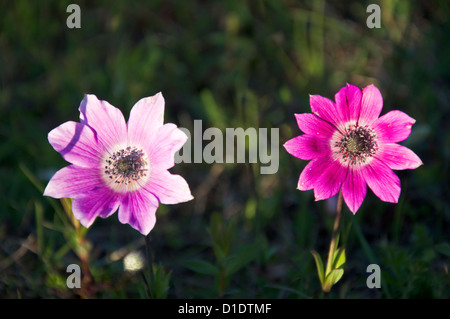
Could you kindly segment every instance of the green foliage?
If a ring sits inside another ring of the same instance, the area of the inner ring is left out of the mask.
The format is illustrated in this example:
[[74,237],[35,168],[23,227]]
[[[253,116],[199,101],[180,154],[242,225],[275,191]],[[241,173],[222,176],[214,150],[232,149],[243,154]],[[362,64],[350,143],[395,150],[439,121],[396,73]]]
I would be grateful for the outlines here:
[[261,250],[262,243],[257,240],[250,244],[244,244],[240,243],[239,246],[233,245],[233,235],[235,232],[233,221],[230,219],[226,221],[217,213],[213,213],[211,217],[209,230],[211,238],[212,246],[216,260],[214,264],[209,262],[197,259],[190,260],[184,265],[188,268],[200,274],[214,276],[215,280],[218,297],[223,297],[226,291],[232,276],[257,258]]
[[[117,221],[117,214],[105,220],[97,219],[89,231],[79,227],[66,211],[70,203],[42,196],[44,187],[54,172],[67,164],[48,143],[47,132],[66,121],[76,121],[83,94],[92,93],[120,108],[126,115],[138,99],[161,91],[166,99],[165,120],[190,129],[194,119],[202,119],[205,127],[280,128],[279,171],[272,175],[259,175],[258,164],[213,165],[180,163],[171,170],[186,177],[196,199],[183,205],[161,205],[154,231],[155,277],[160,277],[157,296],[180,298],[190,297],[297,298],[321,297],[321,287],[316,275],[319,259],[310,255],[312,248],[324,252],[329,242],[327,202],[315,202],[312,193],[296,191],[298,177],[306,162],[289,156],[282,147],[285,141],[301,133],[296,125],[294,113],[310,112],[309,94],[319,94],[330,98],[347,82],[363,87],[373,82],[382,92],[384,101],[383,114],[395,108],[404,111],[416,120],[410,137],[402,143],[416,152],[425,164],[414,171],[397,171],[402,184],[401,198],[397,205],[382,202],[369,191],[354,219],[345,206],[342,213],[352,226],[344,242],[346,250],[334,256],[333,269],[341,269],[345,258],[345,277],[336,270],[328,280],[335,283],[329,298],[447,298],[450,294],[448,282],[450,209],[449,192],[450,136],[448,126],[450,93],[448,88],[450,45],[448,40],[450,7],[448,1],[381,1],[382,25],[381,29],[369,29],[365,26],[367,1],[172,1],[81,1],[77,1],[82,11],[82,28],[70,30],[65,26],[67,2],[16,0],[0,3],[0,298],[69,298],[78,297],[109,298],[146,297],[141,277],[123,272],[122,261],[125,252],[144,247],[138,233]],[[85,258],[82,276],[90,277],[88,295],[65,287],[66,267],[73,262],[82,265],[81,258]],[[381,289],[371,290],[366,287],[366,266],[371,263],[379,264],[382,272]]]
[[167,298],[169,291],[169,286],[171,275],[171,271],[167,272],[161,265],[153,265],[153,269],[152,269],[154,276],[154,280],[151,293],[152,298],[157,299],[163,299]]
[[340,280],[344,273],[345,255],[345,249],[341,248],[336,248],[334,251],[331,263],[330,269],[326,269],[319,254],[315,250],[311,251],[316,265],[317,272],[323,291],[328,293],[335,284]]

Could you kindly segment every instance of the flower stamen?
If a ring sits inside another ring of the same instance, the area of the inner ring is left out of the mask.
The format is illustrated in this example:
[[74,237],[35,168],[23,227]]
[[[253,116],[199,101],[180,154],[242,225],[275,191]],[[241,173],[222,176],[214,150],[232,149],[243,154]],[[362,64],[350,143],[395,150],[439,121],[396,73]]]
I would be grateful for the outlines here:
[[105,176],[117,184],[129,185],[130,183],[135,182],[147,176],[148,164],[145,159],[145,155],[143,151],[129,146],[124,149],[114,152],[105,160],[106,164],[104,168],[104,172]]
[[366,126],[350,125],[340,140],[336,142],[334,146],[339,149],[335,152],[341,156],[342,156],[343,161],[351,165],[357,164],[365,164],[368,159],[372,157],[374,153],[378,150],[377,137],[374,131]]

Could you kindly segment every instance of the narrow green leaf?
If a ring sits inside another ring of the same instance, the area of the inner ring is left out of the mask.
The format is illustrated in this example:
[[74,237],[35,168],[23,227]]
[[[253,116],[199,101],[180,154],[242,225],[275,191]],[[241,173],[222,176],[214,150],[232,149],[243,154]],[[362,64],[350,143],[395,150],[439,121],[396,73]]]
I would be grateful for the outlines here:
[[334,247],[334,251],[337,251],[338,249],[338,247],[340,239],[340,233],[338,233],[336,237],[336,239]]
[[342,268],[338,268],[340,269],[334,269],[330,271],[325,280],[325,282],[323,286],[323,290],[326,292],[328,292],[332,289],[330,288],[339,281],[343,275],[344,271]]
[[322,260],[320,256],[316,251],[312,250],[311,253],[313,255],[315,262],[319,279],[323,287],[324,281],[324,277],[325,277],[324,273],[324,269]]
[[228,256],[232,237],[234,230],[233,224],[231,219],[226,221],[223,218],[219,213],[216,212],[212,214],[210,222],[210,229],[209,227],[213,247],[216,258],[219,262]]
[[154,281],[154,285],[152,293],[153,298],[158,299],[165,299],[167,296],[169,290],[169,286],[171,275],[171,271],[167,272],[166,272],[162,266],[158,265],[153,265]]
[[224,241],[224,249],[227,254],[228,254],[232,239],[234,231],[234,225],[232,219],[230,219],[226,221],[226,229]]
[[[22,163],[19,163],[19,167],[23,173],[38,190],[42,193],[44,192],[44,187],[39,181],[35,175]],[[44,196],[46,199],[50,204],[55,211],[58,216],[60,217],[63,222],[67,223],[63,215],[64,215],[59,205],[58,204],[58,200],[52,198],[47,196]]]
[[29,170],[27,166],[22,163],[19,163],[19,167],[24,174],[37,189],[42,193],[44,192],[44,187],[39,181],[37,177]]
[[326,279],[326,281],[331,283],[331,285],[333,285],[337,283],[340,280],[344,273],[344,270],[341,268],[337,269],[333,269],[328,275]]
[[71,243],[69,242],[64,242],[66,243],[55,252],[51,251],[52,259],[56,261],[60,261],[71,249]]
[[212,242],[214,253],[216,257],[217,262],[221,263],[227,256],[228,252],[223,249],[219,242],[213,239]]
[[214,276],[219,274],[219,270],[218,267],[208,262],[198,259],[188,260],[184,265],[186,265],[184,266],[196,272],[201,274],[210,275]]
[[342,249],[340,248],[336,250],[334,254],[332,266],[332,269],[337,269],[344,265],[346,260],[345,251],[345,249]]

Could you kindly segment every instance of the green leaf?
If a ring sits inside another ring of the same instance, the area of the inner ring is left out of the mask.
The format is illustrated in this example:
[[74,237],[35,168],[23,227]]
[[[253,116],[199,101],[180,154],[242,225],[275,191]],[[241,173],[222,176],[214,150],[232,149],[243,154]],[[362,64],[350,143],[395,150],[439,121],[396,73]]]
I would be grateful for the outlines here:
[[228,256],[229,252],[229,248],[231,243],[234,227],[231,219],[225,221],[219,213],[216,212],[212,214],[210,222],[210,233],[213,247],[216,258],[219,262]]
[[19,167],[23,173],[38,190],[42,193],[44,192],[44,187],[39,181],[37,177],[29,170],[27,166],[22,163],[19,163]]
[[345,253],[345,249],[340,249],[339,247],[334,253],[332,267],[332,269],[337,269],[344,265],[346,260]]
[[334,251],[337,251],[338,249],[339,242],[340,238],[340,234],[338,233],[336,237],[336,239],[334,245]]
[[324,273],[324,269],[322,260],[320,256],[317,252],[313,250],[311,253],[313,255],[315,262],[319,279],[323,287],[324,281],[324,277],[325,277]]
[[167,272],[165,270],[162,266],[158,265],[153,265],[154,281],[152,294],[153,298],[158,299],[165,299],[167,296],[169,290],[169,286],[171,275],[171,271]]
[[331,289],[331,287],[339,281],[343,275],[344,271],[342,268],[338,268],[340,269],[334,269],[330,271],[325,280],[325,282],[322,288],[325,292],[329,292]]
[[186,262],[185,261],[185,266],[190,269],[196,272],[201,274],[210,275],[214,276],[219,274],[219,270],[217,266],[205,261],[198,259],[194,259]]
[[[22,171],[23,173],[38,190],[42,193],[44,192],[44,186],[39,182],[37,178],[23,163],[19,163],[19,167]],[[47,196],[45,196],[46,200],[48,201],[55,211],[57,215],[61,218],[62,222],[67,224],[67,218],[65,218],[61,208],[58,204],[58,200],[55,199]]]

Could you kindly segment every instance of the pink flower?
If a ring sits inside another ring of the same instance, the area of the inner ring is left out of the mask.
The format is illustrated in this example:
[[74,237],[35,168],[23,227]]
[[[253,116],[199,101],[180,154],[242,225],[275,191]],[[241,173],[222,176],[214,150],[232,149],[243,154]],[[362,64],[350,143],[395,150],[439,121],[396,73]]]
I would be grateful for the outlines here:
[[193,199],[187,182],[180,176],[169,173],[168,169],[174,166],[174,155],[187,140],[187,136],[172,123],[163,124],[164,108],[164,99],[161,92],[153,96],[141,99],[132,108],[127,124],[121,111],[105,101],[98,100],[95,95],[86,95],[80,105],[80,123],[71,121],[64,123],[51,131],[48,135],[49,142],[64,159],[72,164],[57,171],[47,185],[43,195],[58,198],[73,198],[72,209],[74,215],[85,227],[89,227],[98,216],[105,218],[111,215],[118,209],[119,222],[129,224],[146,236],[155,225],[156,220],[155,213],[159,204],[175,204]]
[[305,167],[300,176],[297,188],[304,191],[313,189],[316,201],[329,198],[338,193],[341,188],[344,200],[351,211],[356,213],[365,198],[368,185],[377,197],[386,202],[397,203],[400,195],[400,181],[398,177],[392,170],[414,169],[423,164],[420,158],[409,149],[396,143],[404,140],[409,136],[415,120],[403,112],[395,110],[379,117],[382,109],[383,102],[381,94],[374,85],[369,85],[361,91],[357,86],[347,84],[335,96],[335,102],[318,95],[310,95],[310,102],[312,113],[295,114],[299,128],[305,133],[287,141],[284,145],[285,149],[292,155],[304,160],[311,160]]

